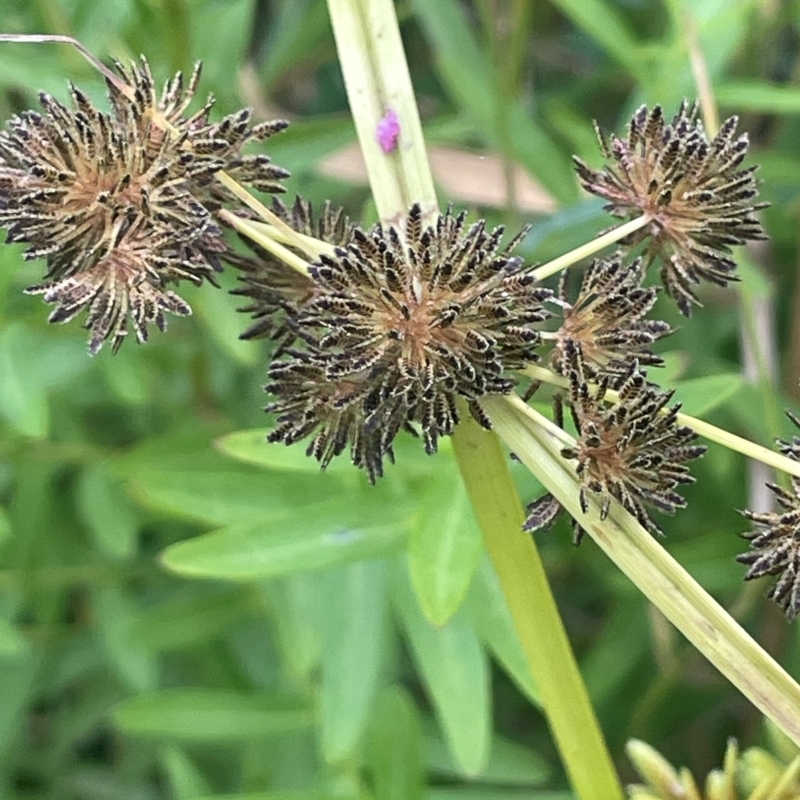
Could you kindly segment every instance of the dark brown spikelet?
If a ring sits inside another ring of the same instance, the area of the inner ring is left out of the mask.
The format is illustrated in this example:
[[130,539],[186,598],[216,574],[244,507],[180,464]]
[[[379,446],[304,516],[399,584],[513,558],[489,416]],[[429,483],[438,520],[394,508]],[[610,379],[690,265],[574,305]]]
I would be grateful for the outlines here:
[[[257,190],[283,191],[278,181],[288,173],[269,164],[268,157],[242,155],[241,148],[286,126],[282,121],[251,127],[246,109],[215,124],[208,121],[211,99],[196,115],[184,116],[199,79],[199,66],[185,91],[180,73],[157,95],[147,61],[126,68],[117,63],[117,70],[134,91],[133,100],[109,83],[110,112],[99,111],[82,91],[70,84],[70,107],[43,93],[40,97],[42,112],[28,111],[12,118],[0,134],[0,224],[8,230],[7,241],[28,243],[25,259],[46,259],[45,283],[30,290],[60,305],[50,318],[55,322],[72,318],[79,312],[81,296],[89,312],[90,352],[95,353],[108,335],[118,348],[128,328],[117,316],[130,314],[140,342],[149,321],[163,327],[163,310],[186,314],[187,306],[164,288],[169,282],[213,280],[226,245],[214,215],[228,196],[213,176],[222,168]],[[114,321],[109,324],[108,309],[114,308]]]
[[439,437],[451,434],[459,416],[457,400],[463,398],[474,417],[487,428],[489,423],[478,402],[486,394],[509,394],[517,380],[513,373],[536,360],[540,336],[535,327],[547,316],[541,304],[551,293],[537,285],[529,267],[510,253],[520,238],[501,248],[502,228],[488,232],[483,221],[467,227],[464,214],[442,213],[432,227],[423,228],[421,208],[416,204],[408,214],[405,230],[378,225],[366,232],[356,228],[348,244],[310,267],[315,293],[299,311],[295,325],[301,340],[271,364],[267,389],[275,398],[267,409],[277,416],[277,427],[268,438],[290,444],[311,434],[309,452],[324,465],[348,447],[355,465],[365,468],[371,482],[382,474],[383,456],[392,457],[392,442],[400,429],[420,428],[428,454],[436,450]]
[[[800,614],[800,478],[791,476],[791,489],[784,488],[774,483],[767,483],[782,511],[761,513],[748,510],[741,511],[743,515],[757,525],[756,529],[741,535],[750,542],[751,551],[737,556],[737,560],[749,567],[744,579],[750,580],[767,575],[778,576],[778,580],[766,595],[778,605],[790,621]],[[800,461],[800,437],[794,436],[791,442],[778,441],[780,451],[793,460]],[[800,420],[790,413],[789,418],[800,428]]]
[[736,135],[737,117],[731,117],[724,122],[716,136],[709,142],[699,118],[697,103],[689,105],[684,101],[670,124],[665,120],[660,106],[639,108],[632,118],[626,139],[612,136],[610,141],[598,132],[603,152],[609,163],[602,170],[594,170],[579,158],[575,160],[580,181],[586,190],[607,200],[606,210],[617,217],[632,218],[647,213],[652,222],[631,236],[632,245],[647,239],[645,259],[648,266],[657,256],[661,261],[661,278],[666,289],[684,315],[690,316],[692,304],[700,304],[692,288],[704,279],[723,287],[735,278],[735,263],[730,257],[731,246],[766,237],[756,212],[765,205],[753,202],[758,193],[754,167],[740,168],[748,149],[748,134]]
[[562,273],[558,295],[563,311],[563,318],[551,356],[552,368],[560,374],[565,374],[564,350],[569,342],[576,346],[571,350],[583,359],[583,372],[590,381],[606,376],[618,377],[627,373],[630,364],[635,360],[642,366],[662,366],[664,361],[649,349],[653,343],[672,332],[671,328],[665,321],[645,319],[656,301],[657,291],[655,287],[645,288],[641,286],[645,271],[641,258],[625,265],[619,257],[606,260],[596,260],[585,271],[577,297],[573,303],[569,302],[567,284],[569,270]]
[[[290,322],[296,319],[301,309],[313,295],[315,282],[308,276],[291,267],[251,241],[242,239],[255,255],[226,254],[225,260],[241,271],[240,279],[244,286],[231,292],[249,299],[250,303],[238,310],[252,315],[255,321],[239,338],[245,339],[268,338],[276,340],[281,348],[290,343],[296,335]],[[273,212],[297,232],[336,246],[344,246],[352,235],[354,228],[341,208],[336,208],[326,201],[320,214],[314,216],[310,203],[297,196],[293,206],[289,209],[277,198],[273,198]],[[297,252],[292,246],[288,248]]]
[[[685,499],[674,490],[680,485],[695,482],[688,472],[687,462],[702,455],[707,448],[692,444],[698,436],[691,428],[677,424],[678,405],[668,408],[673,392],[663,392],[648,382],[634,362],[622,380],[615,381],[619,398],[612,404],[603,403],[610,381],[604,377],[594,389],[589,386],[577,345],[569,344],[564,353],[570,385],[569,405],[579,436],[575,447],[562,450],[563,457],[577,460],[577,471],[582,483],[580,494],[581,508],[587,512],[589,495],[598,495],[602,519],[608,515],[612,498],[616,499],[651,533],[660,536],[661,532],[644,508],[649,505],[664,513],[673,514],[676,509],[685,507]],[[581,531],[576,531],[576,543],[581,539]]]

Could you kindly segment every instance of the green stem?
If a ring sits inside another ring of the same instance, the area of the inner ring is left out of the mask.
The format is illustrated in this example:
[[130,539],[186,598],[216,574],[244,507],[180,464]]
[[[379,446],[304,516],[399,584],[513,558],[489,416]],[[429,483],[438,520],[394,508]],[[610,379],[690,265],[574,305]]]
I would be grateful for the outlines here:
[[593,255],[608,246],[617,242],[649,224],[651,217],[644,215],[608,231],[589,242],[535,269],[532,274],[540,281],[569,267]]
[[[572,784],[580,800],[622,800],[622,790],[557,611],[537,551],[521,530],[522,508],[496,436],[479,428],[465,414],[454,435],[455,452],[488,550],[501,583],[532,676],[540,689],[544,708]],[[382,220],[401,224],[411,204],[420,202],[430,221],[439,212],[408,70],[392,0],[328,0],[341,65],[378,212]],[[383,154],[376,140],[376,126],[390,107],[397,113],[402,128],[397,151]],[[637,229],[629,223],[622,237]]]
[[585,800],[612,800],[623,797],[622,791],[560,617],[533,537],[523,532],[524,512],[508,467],[508,460],[496,435],[484,430],[466,412],[453,437],[454,450],[490,556],[496,571],[528,664],[536,681],[554,738],[577,796]]
[[579,479],[572,465],[560,455],[563,439],[554,440],[548,432],[545,419],[516,395],[487,397],[481,402],[498,434],[546,488],[628,577],[715,667],[796,744],[800,747],[800,687],[664,549],[627,511],[614,501],[606,519],[601,519],[599,505],[590,497],[588,511],[584,515],[579,502]]
[[[715,442],[755,460],[759,461],[789,474],[800,477],[800,463],[777,452],[736,435],[693,416],[679,412],[676,421],[691,428],[702,437]],[[523,369],[523,373],[534,379],[564,388],[568,387],[568,380],[544,368],[532,365]],[[619,397],[618,392],[608,389],[603,397],[606,402],[616,402]]]

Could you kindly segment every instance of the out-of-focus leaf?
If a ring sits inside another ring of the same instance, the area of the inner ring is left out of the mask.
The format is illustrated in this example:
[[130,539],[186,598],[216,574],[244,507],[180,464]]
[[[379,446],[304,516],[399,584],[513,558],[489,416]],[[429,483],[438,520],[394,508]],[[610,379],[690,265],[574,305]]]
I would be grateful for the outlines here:
[[189,800],[200,795],[206,794],[212,789],[200,771],[189,756],[181,748],[170,746],[164,749],[161,759],[171,787],[173,795],[177,800]]
[[14,429],[18,433],[35,438],[44,438],[49,433],[50,417],[48,403],[43,380],[36,367],[37,360],[33,341],[21,325],[13,325],[0,333],[0,412]]
[[434,474],[425,491],[409,537],[409,568],[413,587],[425,616],[436,626],[444,625],[459,608],[465,597],[482,551],[482,537],[461,479],[451,461],[448,469],[441,468]]
[[385,689],[375,706],[375,712],[367,748],[368,768],[372,774],[376,800],[420,800],[423,796],[425,780],[422,752],[422,742],[421,727],[418,713],[411,697],[401,687],[393,686]]
[[[339,792],[328,792],[321,790],[310,790],[308,791],[286,791],[225,794],[208,795],[190,798],[190,800],[344,800]],[[554,798],[554,800],[560,800],[560,798]]]
[[401,567],[397,572],[394,599],[409,641],[410,647],[455,759],[466,775],[478,775],[484,769],[488,759],[491,731],[490,697],[488,684],[489,674],[487,660],[477,635],[468,617],[462,609],[444,627],[436,628],[430,624],[421,611],[411,588],[406,569]]
[[[548,780],[550,771],[546,761],[530,748],[495,734],[492,739],[491,747],[488,763],[479,776],[472,778],[483,783],[492,785],[524,788],[538,786]],[[434,776],[448,778],[464,778],[463,772],[453,760],[452,756],[445,744],[438,735],[433,725],[426,725],[424,729],[424,745],[425,761],[429,770]]]
[[455,788],[429,788],[425,795],[425,800],[578,800],[574,794],[568,792],[548,791],[521,791],[514,789],[505,790],[481,787],[459,787]]
[[118,587],[110,587],[97,591],[94,597],[94,611],[101,638],[111,662],[123,679],[132,687],[140,691],[151,689],[157,685],[158,667],[154,654],[143,647],[133,634],[133,629],[137,621],[137,607]]
[[388,605],[386,563],[376,561],[361,561],[325,574],[324,607],[320,623],[325,631],[319,699],[320,707],[322,753],[329,763],[338,763],[352,756],[367,724],[372,703],[378,688],[385,650]]
[[641,79],[645,77],[648,64],[644,48],[640,47],[633,34],[613,3],[602,0],[553,0],[553,4],[558,8],[577,25],[585,30],[603,49],[632,75]]
[[162,554],[162,563],[170,570],[184,575],[239,580],[260,580],[278,575],[330,566],[384,555],[403,547],[408,533],[409,515],[403,508],[359,507],[344,499],[337,501],[309,505],[299,517],[294,508],[275,515],[269,520],[223,529],[173,545]]
[[724,404],[737,394],[744,384],[744,379],[740,373],[725,373],[681,381],[675,384],[676,393],[674,399],[681,403],[683,412],[694,416],[701,417],[710,411]]
[[469,591],[465,609],[477,632],[489,650],[528,698],[537,705],[541,702],[515,629],[511,615],[496,574],[487,555],[481,562]]
[[126,734],[160,739],[202,743],[245,742],[310,728],[313,724],[313,716],[310,710],[294,697],[237,692],[223,689],[183,688],[169,689],[136,695],[118,704],[112,711],[114,723]]
[[0,616],[0,659],[11,658],[25,654],[28,650],[28,642],[12,624],[3,617]]
[[98,548],[112,558],[130,558],[136,551],[139,525],[137,516],[134,511],[127,496],[104,462],[97,462],[88,466],[82,471],[77,488],[77,503],[80,514],[93,536],[94,541]]
[[0,544],[2,544],[4,540],[10,537],[12,533],[12,528],[10,519],[8,513],[4,508],[0,506]]
[[37,675],[38,658],[32,651],[19,657],[0,658],[0,671],[3,677],[0,681],[0,755],[1,757],[19,736],[18,729],[24,722],[24,710],[31,701]]
[[132,641],[144,650],[154,652],[178,650],[231,632],[239,621],[248,616],[252,611],[249,606],[247,592],[242,589],[219,591],[199,591],[199,587],[192,586],[192,590],[184,592],[177,597],[146,607],[130,624],[129,635]]

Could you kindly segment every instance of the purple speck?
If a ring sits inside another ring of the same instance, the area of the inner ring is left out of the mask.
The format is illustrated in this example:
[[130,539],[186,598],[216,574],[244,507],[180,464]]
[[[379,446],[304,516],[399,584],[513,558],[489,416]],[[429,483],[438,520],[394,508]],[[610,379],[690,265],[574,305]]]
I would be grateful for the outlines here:
[[394,110],[389,109],[385,115],[379,122],[377,126],[376,135],[377,140],[384,154],[392,153],[398,147],[398,140],[400,133],[400,125],[398,117]]

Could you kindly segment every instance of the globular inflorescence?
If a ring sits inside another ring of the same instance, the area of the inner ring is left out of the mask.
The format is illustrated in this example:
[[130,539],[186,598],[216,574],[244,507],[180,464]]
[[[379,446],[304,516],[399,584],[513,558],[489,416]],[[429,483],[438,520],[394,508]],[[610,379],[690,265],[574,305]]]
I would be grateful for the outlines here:
[[233,197],[214,178],[221,169],[247,185],[263,191],[282,191],[280,180],[289,174],[262,155],[244,155],[241,149],[251,141],[262,141],[287,125],[281,120],[251,126],[248,109],[211,123],[212,98],[196,114],[185,116],[200,76],[199,64],[186,88],[180,73],[158,94],[146,61],[116,68],[129,90],[109,81],[109,112],[100,111],[77,87],[70,85],[70,107],[43,93],[40,97],[42,111],[26,111],[10,119],[0,137],[0,224],[8,229],[8,241],[28,243],[25,258],[46,260],[45,282],[29,289],[57,306],[49,319],[63,323],[87,308],[90,352],[96,353],[108,338],[116,350],[126,336],[130,319],[138,341],[146,341],[149,322],[165,328],[164,312],[188,315],[190,307],[166,286],[186,280],[199,284],[221,268],[220,255],[227,248],[215,212]]
[[[588,498],[594,495],[600,504],[601,519],[609,513],[612,499],[616,500],[637,519],[645,529],[657,535],[662,532],[646,511],[649,506],[669,515],[686,505],[686,501],[676,490],[678,486],[694,482],[686,463],[704,454],[706,447],[694,444],[698,436],[691,428],[678,424],[679,405],[669,406],[673,393],[663,391],[648,381],[635,362],[631,363],[626,374],[613,383],[617,391],[613,402],[605,403],[611,382],[606,376],[593,386],[587,381],[579,346],[570,344],[565,353],[569,383],[569,406],[578,434],[576,445],[562,449],[563,457],[577,460],[576,469],[581,482],[580,503],[584,514],[588,511]],[[577,520],[576,539],[580,539],[580,524]]]
[[[768,575],[777,576],[777,580],[768,593],[768,597],[778,605],[790,621],[800,614],[800,478],[792,476],[790,488],[785,488],[775,483],[767,483],[782,511],[759,512],[744,510],[743,515],[756,524],[756,529],[742,535],[750,542],[750,551],[738,556],[737,560],[749,566],[744,580],[750,580]],[[800,437],[795,436],[791,441],[778,441],[779,451],[794,461],[800,461]],[[790,414],[792,421],[800,428],[800,419]]]
[[310,266],[313,292],[292,323],[299,339],[270,365],[267,389],[275,398],[267,409],[278,418],[269,440],[290,444],[310,436],[309,452],[324,465],[348,448],[353,462],[366,470],[371,481],[382,475],[384,458],[393,458],[392,443],[402,428],[421,433],[428,453],[435,452],[439,437],[451,434],[459,419],[459,400],[484,427],[490,426],[478,400],[487,394],[509,394],[518,380],[514,372],[538,360],[539,324],[547,315],[542,304],[552,293],[538,285],[529,267],[511,253],[518,239],[502,247],[502,228],[488,231],[482,221],[468,227],[464,214],[442,213],[431,227],[424,226],[418,204],[409,211],[404,229],[379,224],[366,232],[356,227],[345,244]]
[[735,278],[735,263],[730,254],[731,246],[766,237],[756,212],[764,206],[754,201],[758,193],[754,167],[741,168],[749,146],[747,134],[736,135],[737,117],[725,121],[716,135],[709,139],[699,118],[698,105],[684,102],[670,123],[665,119],[661,107],[640,107],[631,120],[627,136],[607,138],[598,132],[603,153],[608,163],[597,171],[580,159],[575,159],[580,180],[586,190],[609,201],[606,208],[612,215],[625,218],[647,215],[649,223],[630,237],[632,246],[642,242],[647,265],[656,259],[660,260],[662,283],[686,316],[699,301],[693,288],[704,279],[723,287]]

